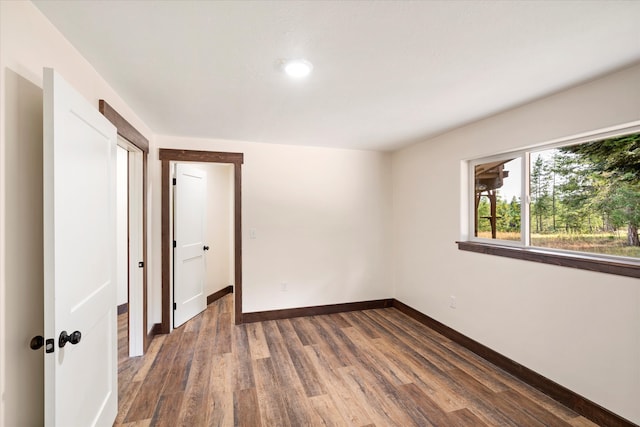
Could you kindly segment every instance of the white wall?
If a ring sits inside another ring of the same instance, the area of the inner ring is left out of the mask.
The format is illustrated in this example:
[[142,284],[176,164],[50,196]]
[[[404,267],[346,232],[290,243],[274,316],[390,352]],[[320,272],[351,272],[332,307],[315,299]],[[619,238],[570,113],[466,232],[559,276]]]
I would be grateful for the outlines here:
[[233,252],[233,165],[208,163],[197,165],[207,172],[207,238],[206,243],[210,248],[205,257],[206,273],[206,294],[210,295],[230,285],[234,285]]
[[30,350],[28,346],[30,337],[43,333],[42,172],[42,67],[53,67],[97,108],[99,98],[105,99],[144,135],[151,136],[150,131],[84,59],[41,14],[30,1],[0,1],[0,130],[0,234],[2,241],[0,254],[0,425],[13,426],[35,426],[43,424],[43,353]]
[[[505,151],[640,119],[640,64],[556,95],[464,127],[397,152],[393,156],[393,218],[396,298],[472,338],[636,423],[640,422],[640,285],[636,279],[459,251],[455,243],[461,236],[461,193],[466,184],[461,179],[462,160]],[[457,309],[449,309],[450,295],[457,296]]]
[[[150,139],[148,198],[150,215],[149,278],[149,326],[160,320],[160,171],[157,147],[244,152],[243,189],[244,311],[254,311],[394,297],[391,281],[394,273],[396,297],[496,350],[636,422],[640,422],[640,410],[636,405],[640,390],[640,290],[638,280],[457,251],[454,241],[460,237],[460,160],[527,145],[640,118],[640,67],[635,67],[563,93],[465,127],[391,155],[369,152],[168,137],[153,138],[149,129],[30,2],[0,2],[0,214],[0,391],[0,425],[42,425],[42,354],[28,349],[28,338],[42,332],[42,66],[53,67],[95,106],[102,97]],[[457,295],[458,309],[448,309],[448,298]],[[391,255],[395,253],[395,270],[389,270]],[[395,208],[391,218],[391,181]],[[249,229],[256,229],[256,240],[249,239]],[[289,284],[287,293],[280,290],[281,282]],[[391,249],[391,223],[395,237]]]
[[[245,161],[242,170],[243,284],[243,311],[247,312],[358,301],[391,297],[390,250],[390,156],[384,153],[282,145],[158,136],[156,146],[164,148],[243,152]],[[154,275],[150,283],[160,284],[160,205],[158,199],[152,208],[154,215]],[[152,163],[152,179],[155,187],[160,185],[159,162],[154,151]],[[160,289],[155,287],[153,322],[160,322]],[[248,238],[250,229],[255,229],[256,240]],[[287,292],[280,291],[282,282],[287,283]]]
[[116,186],[117,190],[117,240],[116,244],[117,248],[117,305],[128,303],[128,151],[118,145],[117,150],[117,181]]

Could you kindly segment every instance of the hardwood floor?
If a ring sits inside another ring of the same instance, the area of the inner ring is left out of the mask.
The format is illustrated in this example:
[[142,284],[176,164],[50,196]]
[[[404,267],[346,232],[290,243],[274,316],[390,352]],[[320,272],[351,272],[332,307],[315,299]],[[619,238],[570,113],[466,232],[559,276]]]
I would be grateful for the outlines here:
[[228,295],[208,306],[207,310],[171,334],[155,336],[145,357],[122,359],[119,368],[119,410],[116,426],[395,426],[595,426],[591,422],[517,380],[470,352],[392,308],[246,324],[233,326],[233,295]]
[[119,315],[118,316],[118,360],[119,366],[128,359],[129,350],[128,345],[128,311]]

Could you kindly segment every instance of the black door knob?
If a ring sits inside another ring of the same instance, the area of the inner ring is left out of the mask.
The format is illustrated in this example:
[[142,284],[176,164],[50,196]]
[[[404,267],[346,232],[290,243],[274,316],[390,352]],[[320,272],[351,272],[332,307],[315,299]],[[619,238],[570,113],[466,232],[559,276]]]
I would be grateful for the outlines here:
[[64,347],[66,344],[68,342],[74,345],[79,343],[81,339],[81,335],[82,336],[80,331],[75,331],[69,335],[66,331],[62,331],[59,337],[58,343],[60,348]]
[[55,343],[54,339],[45,339],[41,336],[34,336],[30,342],[30,349],[37,350],[45,346],[45,353],[54,353]]
[[45,342],[44,337],[40,336],[36,336],[31,339],[30,344],[30,348],[34,350],[37,350],[44,346]]
[[203,248],[204,251],[208,251],[210,249],[209,246],[205,245]]

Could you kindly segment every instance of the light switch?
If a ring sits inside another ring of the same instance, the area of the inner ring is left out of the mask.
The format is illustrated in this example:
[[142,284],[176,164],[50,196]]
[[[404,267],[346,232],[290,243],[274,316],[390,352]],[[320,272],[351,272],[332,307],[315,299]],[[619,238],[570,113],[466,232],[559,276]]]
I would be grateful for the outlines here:
[[249,230],[249,238],[253,240],[256,239],[256,229],[253,229],[253,228]]

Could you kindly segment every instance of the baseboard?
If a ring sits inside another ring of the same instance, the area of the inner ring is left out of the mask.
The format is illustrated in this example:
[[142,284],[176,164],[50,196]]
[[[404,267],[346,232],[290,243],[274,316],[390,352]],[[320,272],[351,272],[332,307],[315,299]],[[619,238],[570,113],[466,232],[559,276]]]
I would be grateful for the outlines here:
[[123,303],[125,304],[118,305],[117,308],[117,314],[120,315],[126,313],[128,313],[128,303]]
[[557,383],[495,351],[407,305],[393,298],[392,306],[412,318],[471,351],[522,381],[533,387],[581,415],[600,425],[609,426],[632,427],[637,425]]
[[[244,323],[248,323],[308,316],[332,314],[344,312],[393,307],[435,331],[464,347],[527,384],[538,390],[581,415],[600,425],[604,425],[612,427],[638,427],[637,425],[557,383],[478,342],[411,307],[395,299],[382,299],[357,302],[256,312],[242,313]],[[233,291],[234,287],[230,286],[207,297],[208,304]],[[161,324],[155,324],[149,335],[149,341],[161,331]]]
[[[155,336],[161,334],[162,332],[162,327],[161,323],[155,323],[147,335],[147,343],[151,343],[151,342]],[[145,351],[146,353],[146,348]]]
[[263,321],[285,319],[290,318],[330,314],[353,311],[392,307],[393,299],[382,299],[376,300],[348,303],[306,307],[257,312],[243,313],[243,323],[250,323]]
[[208,296],[207,297],[207,305],[208,305],[228,294],[233,293],[233,286],[230,285]]

